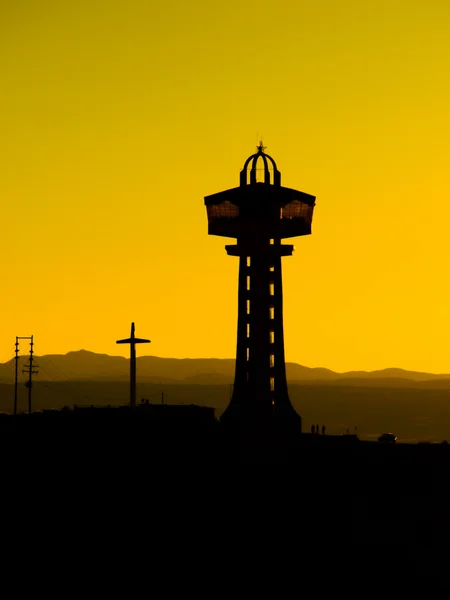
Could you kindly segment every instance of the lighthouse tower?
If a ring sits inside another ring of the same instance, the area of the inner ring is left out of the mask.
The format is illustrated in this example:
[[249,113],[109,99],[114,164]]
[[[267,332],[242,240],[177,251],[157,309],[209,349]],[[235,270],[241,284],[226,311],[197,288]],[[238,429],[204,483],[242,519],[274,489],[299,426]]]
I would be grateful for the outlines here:
[[301,431],[301,419],[294,409],[289,398],[286,378],[283,324],[283,302],[281,257],[293,255],[294,245],[282,245],[281,239],[310,234],[315,200],[314,196],[292,189],[281,186],[281,175],[273,158],[264,152],[265,148],[261,141],[256,153],[247,159],[241,172],[239,187],[204,197],[208,219],[208,234],[237,239],[235,244],[225,246],[229,255],[239,257],[237,349],[234,387],[231,400],[220,421],[227,423],[233,422],[252,426],[274,421],[292,426]]

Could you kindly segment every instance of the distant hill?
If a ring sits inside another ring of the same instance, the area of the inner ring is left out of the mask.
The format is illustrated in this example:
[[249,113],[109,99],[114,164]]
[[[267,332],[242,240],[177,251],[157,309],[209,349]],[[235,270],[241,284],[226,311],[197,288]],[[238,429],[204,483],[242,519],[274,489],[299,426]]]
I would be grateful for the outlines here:
[[[163,358],[152,356],[142,356],[137,359],[137,375],[138,381],[150,383],[176,383],[204,385],[224,385],[233,383],[235,359],[219,359],[211,358],[185,359]],[[127,381],[129,376],[129,359],[81,350],[64,354],[53,354],[34,357],[40,371],[35,381]],[[450,374],[432,374],[393,368],[369,372],[365,371],[354,371],[339,373],[323,368],[310,368],[294,363],[287,363],[287,379],[293,383],[314,383],[342,385],[405,387],[420,384],[424,384],[439,388],[450,388]],[[14,358],[6,363],[0,364],[0,383],[11,383],[14,378]],[[29,360],[24,354],[19,361],[20,380],[23,380],[22,367]]]

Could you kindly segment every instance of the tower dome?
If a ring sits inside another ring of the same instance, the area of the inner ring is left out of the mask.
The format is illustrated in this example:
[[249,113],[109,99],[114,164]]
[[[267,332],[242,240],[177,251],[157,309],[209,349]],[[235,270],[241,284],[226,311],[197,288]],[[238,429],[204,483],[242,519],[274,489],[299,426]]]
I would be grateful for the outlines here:
[[[275,160],[269,155],[264,152],[265,148],[261,140],[256,152],[246,160],[243,168],[240,174],[240,186],[257,184],[257,171],[259,170],[258,165],[262,163],[264,172],[264,184],[281,185],[281,174],[277,168]],[[271,179],[271,169],[272,171],[272,182]],[[270,160],[271,166],[268,165]]]

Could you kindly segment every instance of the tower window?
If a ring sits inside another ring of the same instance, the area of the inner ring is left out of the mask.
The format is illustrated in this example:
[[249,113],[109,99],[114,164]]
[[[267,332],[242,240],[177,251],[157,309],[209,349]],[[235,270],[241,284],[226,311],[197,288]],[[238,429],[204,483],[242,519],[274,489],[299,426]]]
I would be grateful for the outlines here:
[[250,314],[250,300],[245,301],[247,302],[247,314]]
[[281,210],[281,218],[286,219],[304,219],[309,225],[312,221],[313,207],[298,200],[294,200],[284,206]]
[[250,325],[251,324],[247,323],[247,338],[250,338]]
[[270,354],[270,367],[274,367],[274,354]]
[[270,319],[273,320],[274,318],[274,307],[271,307],[269,310]]
[[250,290],[250,276],[247,276],[247,290]]
[[269,270],[271,271],[269,272],[274,272],[275,268],[274,269],[274,265],[270,265]]
[[270,244],[273,245],[274,243],[274,239],[270,239]]
[[270,291],[270,295],[273,296],[274,294],[274,283],[270,283],[269,285]]
[[270,331],[269,336],[270,343],[273,344],[274,342],[274,331]]
[[247,361],[249,361],[250,355],[250,350],[248,347],[246,351]]
[[274,377],[270,377],[270,390],[273,391],[274,391],[275,384],[274,379]]
[[246,258],[246,266],[249,267],[251,266],[251,259],[248,255]]

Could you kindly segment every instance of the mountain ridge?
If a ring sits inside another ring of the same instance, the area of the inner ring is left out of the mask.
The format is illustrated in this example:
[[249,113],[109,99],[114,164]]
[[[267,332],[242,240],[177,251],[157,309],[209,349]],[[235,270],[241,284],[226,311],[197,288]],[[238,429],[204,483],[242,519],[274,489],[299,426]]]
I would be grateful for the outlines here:
[[[39,372],[37,376],[39,381],[59,381],[96,380],[123,381],[129,377],[129,359],[121,356],[114,356],[82,349],[64,354],[50,354],[33,357]],[[235,359],[201,358],[167,358],[148,355],[137,357],[137,379],[141,381],[166,382],[178,382],[198,384],[233,384]],[[353,383],[386,380],[412,382],[450,381],[450,374],[437,374],[393,368],[370,371],[357,370],[340,373],[321,367],[309,367],[291,362],[286,362],[287,377],[290,382],[319,382]],[[0,382],[10,382],[14,378],[15,358],[0,364]],[[22,368],[28,361],[28,355],[19,356],[19,368],[20,380],[23,380]]]

